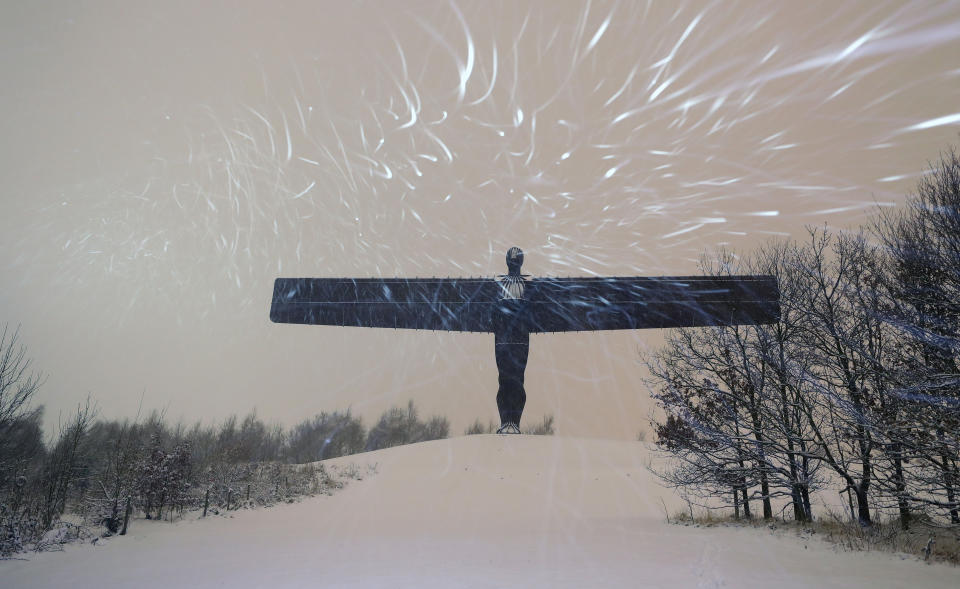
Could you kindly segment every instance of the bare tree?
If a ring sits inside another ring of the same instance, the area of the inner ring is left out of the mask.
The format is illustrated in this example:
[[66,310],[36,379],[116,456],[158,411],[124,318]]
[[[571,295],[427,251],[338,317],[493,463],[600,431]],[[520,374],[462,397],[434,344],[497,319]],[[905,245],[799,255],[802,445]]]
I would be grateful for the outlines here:
[[803,377],[807,384],[803,411],[813,436],[815,454],[844,481],[846,491],[856,499],[856,517],[863,526],[871,526],[870,493],[875,477],[875,462],[879,444],[873,424],[879,421],[876,411],[886,393],[882,379],[875,378],[883,338],[882,318],[863,306],[857,292],[872,288],[871,268],[864,253],[863,236],[834,236],[824,230],[810,229],[810,243],[800,251],[796,267],[807,286],[802,292],[801,306],[804,316],[801,321],[803,335],[811,360]]
[[26,348],[19,340],[19,328],[12,331],[5,325],[0,333],[0,556],[22,549],[25,543],[34,540],[42,531],[32,498],[31,482],[35,479],[39,464],[46,456],[41,430],[42,408],[32,408],[29,403],[43,381],[41,375],[32,369],[32,360],[26,356]]
[[678,473],[690,480],[695,470],[718,483],[731,483],[741,491],[739,501],[747,512],[750,499],[743,490],[756,484],[766,518],[772,517],[770,498],[789,495],[797,521],[811,519],[810,491],[818,484],[817,470],[827,465],[842,481],[862,525],[870,525],[870,496],[878,447],[879,408],[889,396],[889,381],[882,365],[887,359],[887,330],[879,308],[876,270],[863,237],[836,236],[812,229],[810,243],[804,246],[786,243],[770,243],[755,258],[723,256],[716,263],[705,265],[704,271],[713,275],[744,271],[776,275],[781,286],[781,319],[773,325],[713,327],[672,333],[650,370],[666,386],[656,397],[674,422],[659,425],[658,436],[685,434],[686,446],[669,439],[666,447],[686,464]]
[[874,224],[874,230],[884,244],[891,281],[890,290],[895,303],[888,321],[898,332],[900,342],[896,367],[899,421],[902,425],[890,443],[901,456],[896,492],[913,504],[947,512],[951,525],[960,525],[960,364],[960,255],[960,158],[953,148],[942,155],[920,182],[916,192],[902,209],[883,213]]
[[99,422],[92,427],[88,437],[89,441],[102,445],[104,451],[97,458],[93,495],[87,498],[97,523],[105,526],[109,533],[118,533],[127,513],[127,507],[130,503],[135,490],[137,460],[140,449],[137,437],[137,423]]
[[720,257],[707,271],[721,274],[734,266],[753,274],[775,274],[781,287],[781,318],[773,325],[721,327],[674,332],[649,364],[666,420],[655,424],[659,445],[671,458],[670,468],[660,473],[668,483],[682,487],[686,496],[732,496],[735,512],[749,513],[750,499],[772,497],[788,489],[797,521],[811,517],[809,493],[817,483],[819,466],[846,492],[852,518],[870,527],[874,509],[897,513],[904,529],[921,512],[934,525],[960,526],[960,260],[960,156],[951,149],[932,167],[904,208],[882,213],[872,226],[878,245],[863,233],[811,229],[806,244],[770,243],[748,258]]
[[37,372],[32,370],[32,360],[26,357],[26,348],[19,340],[19,327],[11,332],[6,324],[0,334],[0,444],[4,438],[5,429],[16,420],[24,416],[29,410],[29,402],[42,383],[42,376]]
[[79,406],[70,421],[61,425],[59,436],[48,455],[43,468],[39,483],[40,491],[40,516],[43,529],[50,529],[65,511],[70,488],[78,482],[78,469],[81,459],[82,443],[96,412],[88,398],[85,403]]
[[812,442],[810,429],[806,422],[802,409],[804,401],[804,382],[802,376],[807,371],[810,357],[805,352],[805,342],[800,323],[803,313],[800,294],[805,285],[798,275],[796,260],[798,252],[796,245],[783,241],[774,241],[763,245],[752,258],[745,262],[752,273],[776,276],[781,295],[781,319],[774,324],[754,327],[760,361],[769,368],[771,388],[769,410],[773,414],[769,420],[773,439],[779,440],[786,468],[786,479],[790,488],[794,518],[798,521],[810,521],[812,517],[810,494],[816,484],[816,472],[821,464],[817,457],[809,452]]
[[[666,345],[648,366],[662,386],[655,396],[667,414],[667,422],[653,424],[661,446],[676,457],[672,470],[661,472],[676,484],[692,484],[695,479],[703,489],[732,486],[736,514],[742,504],[745,514],[749,515],[751,498],[761,499],[765,519],[773,516],[771,498],[789,495],[797,521],[810,519],[810,491],[816,483],[817,457],[809,451],[812,439],[796,400],[802,396],[803,355],[796,352],[801,348],[796,273],[792,271],[796,248],[783,243],[771,245],[757,261],[724,254],[715,262],[704,261],[702,271],[715,276],[745,271],[775,275],[783,285],[781,322],[770,326],[732,326],[685,330],[669,334]],[[759,493],[749,495],[747,490],[759,486]],[[688,487],[687,495],[697,495]]]

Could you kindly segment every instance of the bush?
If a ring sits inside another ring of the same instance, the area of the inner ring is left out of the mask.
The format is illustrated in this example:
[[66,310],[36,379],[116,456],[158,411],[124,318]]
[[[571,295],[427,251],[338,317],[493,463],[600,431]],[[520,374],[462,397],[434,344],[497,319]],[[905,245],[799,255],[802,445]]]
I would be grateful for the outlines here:
[[302,422],[293,428],[287,438],[283,451],[284,458],[295,463],[307,463],[362,452],[366,446],[365,429],[360,418],[354,418],[349,410],[345,412],[322,413]]
[[382,415],[375,426],[371,429],[367,438],[366,451],[374,450],[448,437],[449,431],[449,422],[445,417],[435,416],[425,423],[420,420],[412,399],[405,410],[393,406]]

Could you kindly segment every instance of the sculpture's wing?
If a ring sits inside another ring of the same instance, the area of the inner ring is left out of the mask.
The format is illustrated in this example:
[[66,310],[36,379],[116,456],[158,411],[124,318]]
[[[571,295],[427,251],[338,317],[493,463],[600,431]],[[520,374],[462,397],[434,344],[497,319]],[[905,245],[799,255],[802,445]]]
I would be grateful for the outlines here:
[[478,332],[493,331],[490,324],[491,308],[499,298],[499,287],[493,279],[391,279],[369,278],[356,279],[342,278],[278,278],[275,282],[270,317],[273,322],[282,323]]
[[525,297],[528,301],[527,316],[531,332],[552,332],[685,327],[719,325],[772,323],[779,319],[779,291],[776,279],[771,276],[729,276],[725,277],[621,277],[599,278],[543,278],[530,280]]

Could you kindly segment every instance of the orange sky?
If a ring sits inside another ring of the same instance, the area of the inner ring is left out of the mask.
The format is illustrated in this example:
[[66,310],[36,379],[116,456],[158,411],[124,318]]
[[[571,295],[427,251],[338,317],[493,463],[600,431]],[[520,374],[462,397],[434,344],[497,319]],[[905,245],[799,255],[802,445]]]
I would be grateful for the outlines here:
[[[492,336],[273,325],[267,318],[273,278],[279,276],[488,276],[506,271],[502,255],[513,244],[526,250],[525,272],[536,275],[646,275],[695,273],[700,252],[722,246],[744,251],[775,234],[801,236],[807,224],[856,225],[876,204],[900,204],[928,163],[957,139],[960,122],[960,5],[954,2],[705,3],[701,2],[303,2],[261,4],[209,3],[25,3],[4,7],[0,25],[0,176],[0,320],[21,325],[21,337],[48,380],[36,400],[47,406],[48,425],[90,393],[106,417],[133,415],[140,406],[165,409],[171,418],[214,420],[255,408],[264,419],[290,424],[319,411],[351,407],[370,421],[388,406],[415,399],[424,412],[448,414],[456,434],[475,418],[495,418],[496,375]],[[656,332],[534,335],[527,372],[527,422],[553,412],[562,434],[633,438],[645,422],[650,405],[638,353],[659,341]]]

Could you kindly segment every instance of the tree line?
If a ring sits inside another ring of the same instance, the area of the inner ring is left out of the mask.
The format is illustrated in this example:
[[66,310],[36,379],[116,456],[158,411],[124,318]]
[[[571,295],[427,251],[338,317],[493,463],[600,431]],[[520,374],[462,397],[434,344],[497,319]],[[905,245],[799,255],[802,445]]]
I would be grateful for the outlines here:
[[218,512],[243,506],[266,505],[328,490],[338,484],[320,467],[305,464],[339,456],[447,437],[450,423],[441,415],[422,419],[412,400],[405,408],[391,407],[369,429],[350,410],[320,413],[288,429],[264,423],[254,412],[242,418],[233,416],[218,424],[170,424],[158,411],[134,420],[97,419],[89,400],[59,427],[57,434],[45,442],[42,427],[43,409],[31,407],[30,400],[42,383],[42,377],[32,367],[17,330],[4,329],[0,335],[0,557],[61,542],[72,533],[101,529],[107,535],[124,533],[132,515],[154,520],[190,509]]
[[904,530],[919,518],[933,525],[960,526],[960,241],[960,158],[952,148],[931,166],[903,207],[878,210],[867,223],[856,229],[809,228],[804,240],[771,240],[745,256],[723,253],[701,262],[707,275],[764,274],[776,276],[781,294],[781,317],[775,324],[672,330],[664,346],[644,358],[651,371],[654,396],[663,414],[652,420],[657,446],[666,459],[656,471],[665,482],[705,505],[732,507],[736,517],[751,517],[758,503],[764,518],[773,518],[776,505],[799,522],[812,519],[811,493],[831,488],[845,495],[852,519],[871,527],[878,512],[895,516]]

